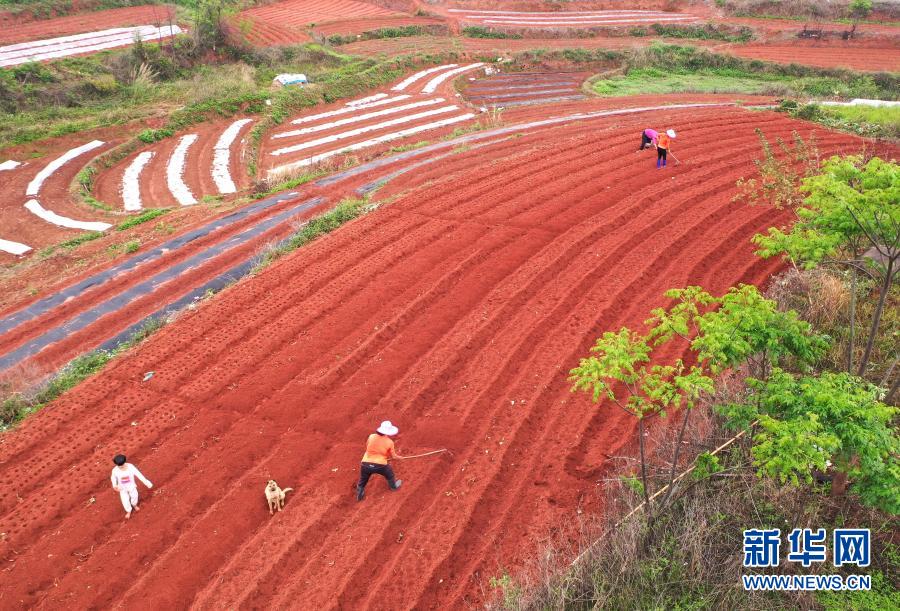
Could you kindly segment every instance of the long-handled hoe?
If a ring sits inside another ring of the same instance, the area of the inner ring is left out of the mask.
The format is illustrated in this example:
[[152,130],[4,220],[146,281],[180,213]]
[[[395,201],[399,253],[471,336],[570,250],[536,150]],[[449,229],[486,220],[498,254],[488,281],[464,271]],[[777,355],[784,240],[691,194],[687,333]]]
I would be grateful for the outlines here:
[[681,162],[680,161],[673,153],[669,152],[668,155],[673,157],[674,161],[675,159],[676,164],[680,165]]
[[395,458],[404,460],[409,459],[418,458],[450,451],[445,448],[414,455],[408,456],[398,456]]

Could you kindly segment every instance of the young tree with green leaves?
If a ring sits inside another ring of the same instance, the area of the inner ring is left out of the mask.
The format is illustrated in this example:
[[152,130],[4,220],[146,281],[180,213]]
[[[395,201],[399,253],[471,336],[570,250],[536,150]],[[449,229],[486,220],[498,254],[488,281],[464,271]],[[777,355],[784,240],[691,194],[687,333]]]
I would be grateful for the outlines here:
[[860,21],[866,18],[871,14],[873,7],[872,0],[852,0],[848,7],[849,16],[853,19],[853,25],[847,36],[849,38],[853,37]]
[[194,12],[194,35],[199,49],[217,51],[225,42],[225,34],[223,20],[226,16],[233,14],[236,10],[237,3],[233,0],[198,0]]
[[719,409],[732,427],[743,428],[758,420],[759,428],[753,439],[752,455],[759,474],[785,481],[812,483],[812,469],[824,472],[833,467],[832,493],[842,495],[849,480],[851,491],[858,495],[863,504],[896,514],[900,512],[900,438],[893,423],[900,411],[880,401],[880,389],[862,379],[843,372],[825,372],[816,376],[798,376],[776,368],[768,380],[748,379],[752,401],[724,406]]
[[[770,228],[767,234],[754,235],[753,241],[760,247],[758,254],[766,258],[780,254],[793,263],[809,268],[825,263],[848,266],[852,273],[864,273],[878,283],[879,293],[864,351],[857,368],[857,375],[863,376],[866,372],[877,335],[885,303],[897,272],[900,255],[900,165],[877,158],[865,161],[859,156],[831,157],[823,164],[821,173],[804,179],[799,190],[807,195],[802,204],[796,208],[797,222],[790,227]],[[853,363],[848,356],[848,371]]]
[[650,494],[647,472],[645,444],[645,422],[653,416],[665,416],[667,409],[674,408],[692,409],[702,392],[713,392],[713,380],[704,374],[701,368],[696,366],[686,367],[680,358],[671,365],[649,364],[653,350],[649,337],[623,327],[618,333],[606,332],[591,349],[592,356],[582,359],[578,367],[571,371],[571,379],[574,383],[573,390],[582,390],[590,392],[595,403],[602,398],[609,399],[627,413],[637,418],[641,472],[642,492],[648,507]]
[[[789,356],[799,362],[808,363],[819,357],[827,343],[793,312],[780,312],[774,301],[765,299],[754,286],[742,285],[717,298],[696,286],[670,290],[665,296],[674,301],[669,307],[656,309],[645,323],[649,331],[644,335],[623,327],[618,333],[606,332],[591,349],[592,355],[581,360],[579,366],[570,372],[574,391],[583,390],[591,393],[593,400],[608,399],[637,419],[644,500],[649,506],[649,497],[644,440],[646,419],[657,416],[665,416],[668,409],[679,408],[683,410],[682,422],[675,447],[669,479],[670,484],[674,480],[683,438],[691,412],[704,395],[712,393],[714,386],[713,376],[755,358],[763,374]],[[673,341],[685,342],[696,364],[689,367],[679,358],[672,365],[650,364],[660,349]],[[661,504],[670,497],[671,485]]]

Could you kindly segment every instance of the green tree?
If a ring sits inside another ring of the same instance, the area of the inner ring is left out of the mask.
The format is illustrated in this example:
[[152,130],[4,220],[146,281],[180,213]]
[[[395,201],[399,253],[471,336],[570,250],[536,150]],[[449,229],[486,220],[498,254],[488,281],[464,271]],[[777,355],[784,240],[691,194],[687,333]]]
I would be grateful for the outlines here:
[[[755,358],[762,376],[788,356],[800,363],[811,363],[821,355],[827,345],[825,340],[813,332],[809,324],[799,319],[795,312],[780,312],[774,301],[765,299],[754,286],[741,284],[718,298],[696,286],[670,290],[665,295],[673,302],[667,307],[654,309],[646,324],[648,332],[643,335],[624,327],[618,333],[606,332],[591,349],[592,355],[581,360],[579,366],[570,372],[573,390],[589,391],[595,403],[604,398],[612,401],[627,413],[637,417],[643,490],[646,503],[649,499],[644,441],[645,423],[648,418],[665,415],[669,408],[682,408],[682,422],[675,446],[669,477],[670,484],[674,479],[684,435],[691,412],[704,395],[714,391],[713,376]],[[695,364],[688,368],[680,358],[671,365],[650,364],[674,342],[686,342]],[[671,485],[661,504],[665,503],[672,491]]]
[[225,43],[225,32],[223,18],[236,12],[236,0],[198,0],[194,12],[194,35],[199,49],[215,51]]
[[760,474],[773,477],[782,482],[811,482],[813,469],[833,471],[833,494],[842,495],[846,482],[864,504],[897,514],[900,510],[900,440],[892,423],[900,411],[880,401],[881,389],[846,372],[825,372],[817,376],[798,376],[776,368],[767,381],[749,378],[748,383],[755,400],[745,404],[724,406],[721,411],[733,425],[744,427],[749,419],[758,420],[760,428],[754,437],[753,457]]
[[[758,254],[763,257],[782,255],[794,263],[809,268],[825,263],[849,266],[853,273],[864,273],[878,283],[879,293],[863,354],[857,368],[857,375],[863,376],[866,372],[879,327],[886,299],[895,277],[900,257],[900,165],[874,158],[866,162],[859,156],[833,157],[823,164],[821,173],[804,179],[800,190],[807,195],[802,204],[796,208],[797,220],[792,227],[770,228],[767,234],[758,234],[752,239],[760,247]],[[848,358],[848,371],[853,361]]]
[[667,409],[683,407],[687,412],[693,407],[702,393],[713,391],[713,380],[704,374],[701,368],[696,366],[686,367],[680,358],[672,365],[649,365],[653,348],[650,343],[650,338],[623,327],[618,333],[606,332],[591,349],[592,356],[581,359],[579,366],[570,372],[574,390],[582,390],[590,392],[595,403],[602,398],[609,399],[627,413],[637,418],[642,490],[645,501],[649,506],[650,489],[647,478],[647,467],[645,445],[645,422],[653,416],[665,416]]
[[852,38],[854,35],[859,22],[867,17],[871,14],[873,8],[873,4],[871,0],[852,0],[848,7],[849,16],[853,19],[853,26],[848,34],[848,38]]

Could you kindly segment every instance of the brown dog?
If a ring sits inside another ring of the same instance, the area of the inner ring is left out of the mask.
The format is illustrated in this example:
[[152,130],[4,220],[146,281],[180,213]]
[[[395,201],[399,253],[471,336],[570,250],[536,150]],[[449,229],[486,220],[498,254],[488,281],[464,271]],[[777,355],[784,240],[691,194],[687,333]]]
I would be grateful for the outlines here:
[[292,488],[287,488],[281,489],[274,480],[269,480],[265,489],[265,494],[271,515],[273,515],[275,510],[282,511],[285,501],[286,493],[293,490]]

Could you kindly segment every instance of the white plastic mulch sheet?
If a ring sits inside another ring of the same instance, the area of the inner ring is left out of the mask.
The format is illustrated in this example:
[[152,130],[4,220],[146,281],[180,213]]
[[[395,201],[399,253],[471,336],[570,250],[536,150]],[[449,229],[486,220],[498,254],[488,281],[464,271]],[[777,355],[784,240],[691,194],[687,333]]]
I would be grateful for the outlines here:
[[175,25],[159,27],[147,25],[122,28],[117,28],[21,43],[0,47],[0,67],[7,67],[34,61],[43,61],[130,45],[138,38],[144,41],[156,41],[182,33],[182,29]]

